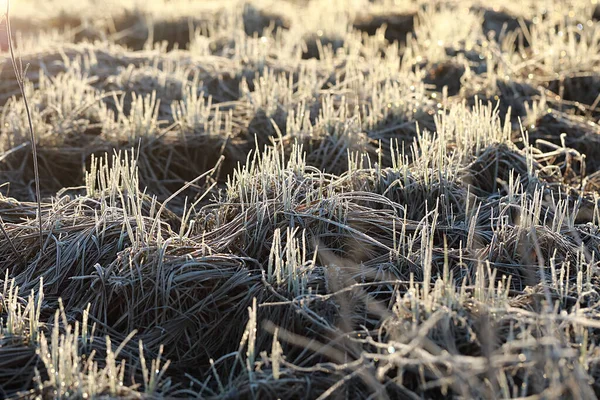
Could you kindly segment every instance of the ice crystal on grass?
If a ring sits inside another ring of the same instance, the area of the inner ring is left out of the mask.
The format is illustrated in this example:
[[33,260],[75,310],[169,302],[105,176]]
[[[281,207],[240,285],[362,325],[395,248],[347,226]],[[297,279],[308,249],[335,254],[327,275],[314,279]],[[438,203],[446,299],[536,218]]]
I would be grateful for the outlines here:
[[[11,12],[40,167],[41,204],[35,204],[31,135],[19,85],[12,78],[12,58],[0,52],[0,318],[0,397],[5,398],[492,398],[593,398],[600,394],[598,352],[600,217],[598,145],[598,6],[589,1],[438,2],[377,0],[192,2],[156,0],[74,4],[71,0],[54,1],[52,6],[22,0]],[[0,49],[8,44],[0,32]]]

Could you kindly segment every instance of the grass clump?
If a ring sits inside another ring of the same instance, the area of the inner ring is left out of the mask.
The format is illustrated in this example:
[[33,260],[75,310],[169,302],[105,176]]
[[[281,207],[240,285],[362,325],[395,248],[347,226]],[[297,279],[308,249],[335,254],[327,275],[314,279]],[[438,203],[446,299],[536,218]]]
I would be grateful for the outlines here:
[[[21,83],[7,78],[11,57],[0,52],[0,57],[0,209],[0,397],[7,398],[478,398],[594,398],[600,394],[598,357],[600,232],[597,105],[598,18],[590,1],[508,1],[501,4],[364,1],[306,2],[234,1],[220,3],[152,0],[142,4],[126,1],[97,10],[86,3],[70,10],[65,0],[29,25],[21,23],[37,11],[25,0],[14,11],[15,49],[25,64]],[[40,166],[40,179],[35,178],[30,120]]]

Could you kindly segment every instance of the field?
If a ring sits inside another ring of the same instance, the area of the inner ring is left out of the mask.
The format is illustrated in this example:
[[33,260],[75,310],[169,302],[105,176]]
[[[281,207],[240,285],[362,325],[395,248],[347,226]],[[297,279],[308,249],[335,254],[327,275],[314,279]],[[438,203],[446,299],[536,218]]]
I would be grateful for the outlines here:
[[0,398],[29,399],[149,398],[312,399],[592,399],[600,395],[600,56],[600,4],[595,0],[552,0],[458,1],[444,0],[220,1],[158,0],[134,1],[12,0],[0,34]]

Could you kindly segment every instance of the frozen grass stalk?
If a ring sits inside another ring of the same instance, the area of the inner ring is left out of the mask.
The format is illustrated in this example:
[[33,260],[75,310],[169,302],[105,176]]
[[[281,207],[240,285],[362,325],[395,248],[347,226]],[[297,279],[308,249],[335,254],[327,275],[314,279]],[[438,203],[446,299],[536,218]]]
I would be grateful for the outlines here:
[[12,36],[10,13],[10,0],[6,0],[6,29],[11,61],[16,80],[22,97],[27,115],[32,152],[34,171],[37,208],[37,214],[39,229],[39,236],[40,256],[44,249],[41,203],[40,181],[37,152],[36,140],[33,127],[31,113],[24,87],[25,83],[27,67],[24,71],[21,58],[18,63],[14,53],[14,46]]

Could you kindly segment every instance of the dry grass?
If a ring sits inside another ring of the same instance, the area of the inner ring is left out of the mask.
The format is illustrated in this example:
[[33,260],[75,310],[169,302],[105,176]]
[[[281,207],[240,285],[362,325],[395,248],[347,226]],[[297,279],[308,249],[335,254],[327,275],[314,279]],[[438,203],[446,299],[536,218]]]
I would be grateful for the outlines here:
[[17,52],[26,64],[24,90],[28,100],[40,169],[41,205],[37,206],[29,121],[8,53],[0,54],[0,398],[384,398],[594,398],[600,395],[599,331],[600,177],[600,80],[600,28],[597,4],[592,0],[563,1],[441,2],[377,0],[205,2],[155,0],[115,2],[99,7],[90,2],[54,1],[40,9],[35,1],[17,1],[11,17]]

